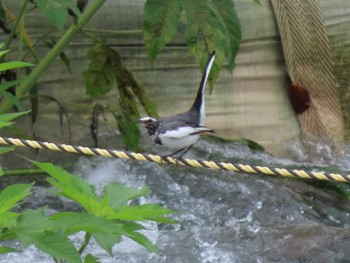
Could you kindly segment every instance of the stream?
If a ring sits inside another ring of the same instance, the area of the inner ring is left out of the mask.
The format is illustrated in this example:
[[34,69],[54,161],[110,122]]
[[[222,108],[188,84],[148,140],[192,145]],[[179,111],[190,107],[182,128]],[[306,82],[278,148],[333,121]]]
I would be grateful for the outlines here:
[[[152,253],[136,243],[126,238],[113,249],[112,257],[93,242],[87,247],[86,253],[92,253],[104,263],[141,263],[145,262],[198,263],[278,262],[282,263],[313,262],[323,263],[338,262],[350,262],[350,202],[336,190],[334,184],[304,180],[229,172],[198,168],[180,167],[135,161],[81,156],[75,165],[73,172],[83,177],[96,186],[97,191],[101,191],[105,184],[116,181],[135,188],[147,185],[152,191],[151,195],[140,199],[139,203],[157,203],[179,212],[171,216],[180,223],[172,225],[147,223],[144,234],[158,246],[159,250],[157,254]],[[313,151],[308,151],[297,145],[291,145],[291,159],[274,158],[267,153],[255,151],[236,143],[219,142],[206,138],[199,141],[186,157],[208,159],[225,158],[221,161],[264,164],[271,166],[292,166],[305,168],[313,166],[337,166],[347,171],[350,166],[350,147],[346,146],[340,154],[321,142],[311,142]],[[34,209],[48,205],[48,211],[53,212],[64,209],[74,209],[74,204],[54,195],[47,188],[35,186],[34,195],[28,200]],[[0,262],[22,263],[27,262],[54,262],[51,258],[37,250],[34,246],[23,248],[18,244],[12,244],[24,252],[0,255]],[[79,244],[84,237],[80,232],[72,237]],[[165,150],[146,142],[155,152]],[[340,184],[347,193],[349,188],[345,185]]]

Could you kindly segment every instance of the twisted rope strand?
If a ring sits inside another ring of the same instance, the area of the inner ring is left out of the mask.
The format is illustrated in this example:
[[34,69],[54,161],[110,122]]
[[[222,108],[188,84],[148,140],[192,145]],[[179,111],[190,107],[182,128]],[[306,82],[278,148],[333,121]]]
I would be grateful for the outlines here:
[[189,159],[179,159],[171,157],[167,157],[164,159],[158,155],[121,151],[87,147],[38,141],[4,137],[0,136],[0,144],[34,148],[39,149],[46,149],[56,151],[60,151],[79,154],[108,157],[110,158],[131,159],[141,161],[146,161],[158,163],[166,163],[185,166],[208,168],[218,170],[225,170],[237,172],[241,172],[251,174],[259,174],[289,177],[293,177],[307,179],[325,180],[341,182],[350,182],[350,175],[344,175],[333,173],[329,173],[314,171],[308,172],[310,171],[291,169],[262,166],[257,166],[246,164],[239,164],[201,160]]

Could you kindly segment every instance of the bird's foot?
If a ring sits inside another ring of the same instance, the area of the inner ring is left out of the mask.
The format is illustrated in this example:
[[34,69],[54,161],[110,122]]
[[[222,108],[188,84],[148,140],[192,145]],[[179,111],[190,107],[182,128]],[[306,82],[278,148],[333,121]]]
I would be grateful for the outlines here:
[[[172,163],[172,161],[173,160],[175,160],[175,164],[176,166],[180,165],[180,162],[182,162],[182,158],[180,157],[173,157],[173,155],[165,155],[161,157],[161,160],[164,162],[168,163]],[[173,159],[172,160],[171,159],[169,159],[169,157]]]

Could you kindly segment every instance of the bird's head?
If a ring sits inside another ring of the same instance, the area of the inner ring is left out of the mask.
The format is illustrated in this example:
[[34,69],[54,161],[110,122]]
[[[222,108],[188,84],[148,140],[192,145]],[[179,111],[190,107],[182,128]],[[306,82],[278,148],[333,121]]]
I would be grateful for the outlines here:
[[159,126],[159,119],[152,117],[146,116],[148,117],[144,117],[137,120],[137,122],[144,125],[148,131],[150,135],[153,135],[156,131]]
[[143,117],[137,120],[137,122],[143,124],[147,126],[148,125],[150,125],[158,123],[160,121],[156,118],[147,116],[145,117]]

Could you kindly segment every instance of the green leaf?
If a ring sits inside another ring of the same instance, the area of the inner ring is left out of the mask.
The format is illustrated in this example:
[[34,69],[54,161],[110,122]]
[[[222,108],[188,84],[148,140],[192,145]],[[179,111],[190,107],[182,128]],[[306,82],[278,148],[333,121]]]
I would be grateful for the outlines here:
[[1,96],[5,98],[6,98],[6,100],[10,101],[12,105],[15,105],[18,110],[23,111],[24,111],[24,109],[19,99],[11,93],[9,92],[0,91],[0,98]]
[[33,243],[37,248],[53,257],[58,259],[67,261],[71,263],[77,263],[82,262],[80,255],[70,240],[66,237],[60,234],[53,232],[48,231],[39,236],[40,237],[34,236],[33,239]]
[[62,168],[54,165],[50,163],[42,163],[34,161],[30,161],[35,165],[43,170],[53,177],[47,179],[47,181],[61,191],[60,194],[65,197],[76,202],[84,207],[84,209],[90,213],[97,215],[101,212],[100,210],[99,199],[95,192],[94,187],[84,180],[78,176],[70,174]]
[[111,255],[112,255],[112,248],[117,244],[120,242],[120,237],[118,238],[115,234],[107,233],[94,233],[92,235],[96,242],[106,251]]
[[[51,216],[49,221],[52,229],[60,229],[64,230],[66,234],[69,234],[81,231],[87,232],[91,234],[99,245],[108,252],[111,253],[113,246],[120,242],[122,234],[134,240],[144,246],[151,251],[155,251],[155,247],[147,238],[140,234],[135,232],[144,228],[142,225],[134,223],[117,223],[102,217],[97,217],[93,215],[85,213],[63,212]],[[150,217],[155,218],[155,213]]]
[[12,81],[2,82],[0,85],[0,91],[4,91],[13,86],[15,86],[22,82],[24,80],[22,79],[17,79]]
[[141,225],[133,223],[128,223],[130,224],[126,224],[124,228],[125,233],[124,233],[126,236],[140,244],[149,250],[155,253],[159,250],[158,249],[157,246],[152,243],[147,237],[138,232],[134,232],[143,228]]
[[[12,212],[5,212],[0,214],[0,226],[3,228],[10,228],[17,225],[17,219],[20,214]],[[0,240],[3,240],[1,237]]]
[[72,263],[76,263],[81,262],[80,255],[74,246],[69,239],[65,236],[49,230],[49,226],[48,219],[45,217],[43,208],[40,210],[27,210],[22,213],[18,220],[18,226],[16,230],[16,234],[19,240],[26,246],[33,244],[40,250],[52,256],[57,259],[61,260],[65,260]]
[[33,64],[19,61],[13,61],[9,62],[6,62],[0,63],[0,73],[1,71],[5,71],[7,70],[20,68],[24,67],[33,66]]
[[[126,145],[126,149],[132,151],[138,151],[139,149],[140,131],[138,125],[133,119],[137,119],[140,117],[135,115],[138,115],[136,114],[130,115],[130,113],[126,112],[122,109],[121,108],[122,113],[115,116],[118,123],[118,128],[120,132],[122,135],[122,139],[125,145]],[[123,100],[123,108],[127,108],[127,106],[131,106],[127,109],[135,109],[137,108],[136,101],[134,97],[130,98],[131,97],[121,95],[120,100],[124,99]]]
[[92,234],[97,233],[104,233],[113,234],[120,239],[124,224],[111,221],[105,218],[82,212],[81,213],[73,212],[61,212],[50,216],[49,220],[51,228],[57,230],[62,229],[65,233],[70,234],[82,231]]
[[12,125],[14,123],[10,122],[10,121],[21,116],[26,114],[30,112],[31,111],[26,111],[24,112],[14,113],[10,113],[0,114],[0,128]]
[[3,50],[5,51],[0,51],[0,57],[1,57],[9,52],[11,50]]
[[195,55],[202,71],[203,71],[207,63],[208,58],[211,52],[214,50],[216,51],[216,57],[208,79],[212,91],[212,89],[222,66],[225,55],[229,47],[229,41],[223,30],[222,25],[214,12],[211,8],[208,0],[183,0],[187,19],[186,35],[187,39],[187,44],[189,51]]
[[57,28],[62,31],[63,31],[64,26],[68,18],[68,9],[71,9],[76,15],[80,15],[80,11],[79,10],[76,6],[76,1],[74,0],[34,0],[34,1],[45,16],[47,16],[51,23]]
[[31,188],[33,184],[16,184],[9,186],[2,190],[0,194],[0,214],[5,212],[11,209],[17,205],[17,204],[31,193]]
[[110,91],[115,84],[115,70],[108,53],[106,48],[102,44],[98,44],[88,50],[88,57],[91,61],[87,69],[83,72],[83,76],[85,81],[86,89],[86,93],[92,97],[98,97],[103,95]]
[[0,176],[3,176],[5,173],[1,165],[0,167]]
[[10,152],[14,151],[15,147],[14,146],[10,146],[8,147],[0,147],[0,155],[5,154],[9,152]]
[[127,187],[120,183],[116,182],[108,184],[105,188],[104,188],[102,196],[108,199],[108,203],[112,208],[117,209],[118,209],[128,201],[139,197],[148,195],[150,192],[148,188],[144,187],[140,189],[135,189]]
[[144,7],[144,24],[143,28],[145,43],[148,53],[152,63],[153,63],[155,58],[169,41],[176,35],[182,8],[178,0],[147,0]]
[[19,251],[9,247],[5,247],[1,246],[0,249],[0,254],[2,254],[14,252],[18,252]]
[[87,254],[85,258],[84,259],[84,263],[100,263],[100,262],[97,257],[96,257],[91,254]]
[[146,205],[132,206],[124,206],[114,213],[109,216],[110,219],[115,219],[132,221],[136,221],[147,220],[165,223],[174,223],[176,222],[168,218],[164,217],[164,215],[174,213],[174,211],[167,209],[155,204],[144,204]]
[[213,0],[213,3],[217,11],[217,17],[222,19],[221,20],[223,30],[228,38],[229,42],[228,48],[225,52],[229,62],[229,67],[232,72],[235,65],[235,59],[238,52],[240,46],[241,36],[241,28],[239,19],[237,13],[235,9],[234,2],[231,0]]

